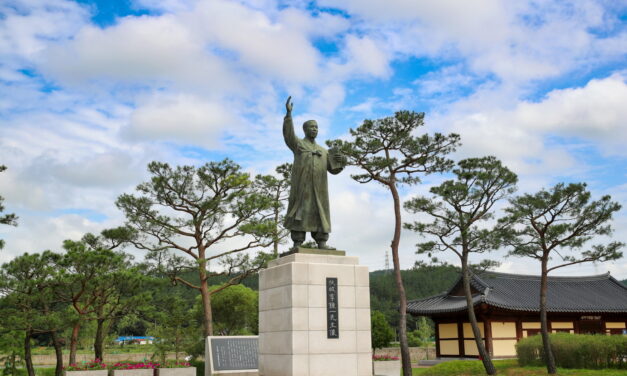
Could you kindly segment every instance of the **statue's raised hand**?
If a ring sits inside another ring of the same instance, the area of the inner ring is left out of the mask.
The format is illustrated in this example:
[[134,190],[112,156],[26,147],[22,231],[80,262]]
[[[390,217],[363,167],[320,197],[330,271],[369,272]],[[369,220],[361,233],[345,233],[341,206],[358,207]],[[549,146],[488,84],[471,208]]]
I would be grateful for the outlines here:
[[293,107],[293,103],[291,101],[291,96],[289,96],[286,102],[286,110],[287,114],[291,114]]

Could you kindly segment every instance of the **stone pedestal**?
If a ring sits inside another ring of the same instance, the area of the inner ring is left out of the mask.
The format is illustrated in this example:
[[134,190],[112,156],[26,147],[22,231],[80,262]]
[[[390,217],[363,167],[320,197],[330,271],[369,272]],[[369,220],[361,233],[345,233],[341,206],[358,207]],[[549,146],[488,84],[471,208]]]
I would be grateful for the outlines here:
[[[261,271],[259,281],[259,374],[265,376],[372,376],[370,318],[369,275],[367,267],[358,265],[358,257],[309,253],[294,253],[270,262],[267,269]],[[327,278],[337,278],[338,319],[339,338],[327,338]]]

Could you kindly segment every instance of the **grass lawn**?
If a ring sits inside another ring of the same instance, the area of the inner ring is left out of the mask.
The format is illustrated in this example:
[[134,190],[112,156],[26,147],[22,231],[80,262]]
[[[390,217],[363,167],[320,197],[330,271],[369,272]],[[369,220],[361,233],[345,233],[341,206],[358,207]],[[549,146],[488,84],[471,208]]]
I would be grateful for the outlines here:
[[[35,375],[38,376],[54,376],[55,374],[55,368],[53,367],[35,367]],[[25,368],[18,368],[17,371],[17,376],[27,376],[27,372]]]
[[[486,375],[482,363],[478,361],[449,361],[430,368],[420,369],[413,369],[413,375],[424,376],[463,376]],[[547,375],[546,368],[542,367],[519,367],[516,360],[498,360],[494,362],[498,375],[515,376],[532,376]],[[627,370],[610,369],[604,370],[571,369],[558,369],[558,375],[563,376],[626,376]]]

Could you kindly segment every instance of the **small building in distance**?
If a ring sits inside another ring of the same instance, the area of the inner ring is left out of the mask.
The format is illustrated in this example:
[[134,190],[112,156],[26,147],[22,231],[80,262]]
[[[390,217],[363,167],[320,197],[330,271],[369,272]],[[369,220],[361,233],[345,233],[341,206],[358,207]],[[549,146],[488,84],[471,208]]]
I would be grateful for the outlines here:
[[[519,339],[540,333],[539,301],[540,289],[540,276],[534,276],[486,272],[478,276],[473,274],[471,281],[474,307],[481,332],[489,352],[494,357],[516,357],[515,345]],[[547,313],[550,331],[583,334],[621,335],[627,333],[627,287],[608,274],[577,277],[548,277]],[[450,290],[440,295],[408,302],[407,312],[415,316],[428,316],[435,322],[436,353],[438,357],[478,357],[478,352],[468,317],[461,276]]]
[[116,344],[120,345],[127,344],[137,344],[142,345],[151,344],[155,341],[155,337],[149,336],[120,336],[115,339]]

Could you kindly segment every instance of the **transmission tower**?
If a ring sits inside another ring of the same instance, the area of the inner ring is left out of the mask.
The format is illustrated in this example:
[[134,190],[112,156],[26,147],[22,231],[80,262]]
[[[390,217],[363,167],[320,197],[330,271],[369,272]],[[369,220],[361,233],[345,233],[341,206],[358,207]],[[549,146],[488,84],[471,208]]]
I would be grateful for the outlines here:
[[389,251],[388,249],[385,253],[385,270],[389,272],[390,271],[389,256]]

